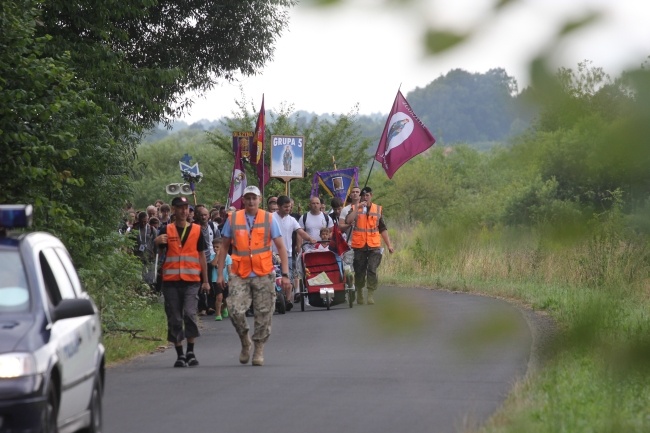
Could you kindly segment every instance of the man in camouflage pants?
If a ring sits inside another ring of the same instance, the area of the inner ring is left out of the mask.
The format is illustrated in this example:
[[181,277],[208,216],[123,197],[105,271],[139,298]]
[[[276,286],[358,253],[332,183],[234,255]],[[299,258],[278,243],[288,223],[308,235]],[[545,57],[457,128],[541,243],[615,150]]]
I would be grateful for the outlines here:
[[289,290],[291,284],[289,278],[287,253],[278,224],[269,212],[259,209],[260,197],[259,189],[254,186],[249,186],[244,189],[243,198],[245,209],[232,212],[222,230],[222,244],[218,258],[218,277],[217,284],[224,286],[223,270],[226,254],[232,244],[232,272],[230,276],[228,304],[231,321],[241,341],[240,363],[247,364],[250,358],[251,340],[249,336],[249,328],[245,314],[252,301],[254,312],[254,330],[252,339],[255,344],[252,360],[253,365],[260,366],[264,363],[263,348],[271,333],[271,322],[275,307],[275,272],[272,261],[271,241],[275,244],[281,260],[283,290]]

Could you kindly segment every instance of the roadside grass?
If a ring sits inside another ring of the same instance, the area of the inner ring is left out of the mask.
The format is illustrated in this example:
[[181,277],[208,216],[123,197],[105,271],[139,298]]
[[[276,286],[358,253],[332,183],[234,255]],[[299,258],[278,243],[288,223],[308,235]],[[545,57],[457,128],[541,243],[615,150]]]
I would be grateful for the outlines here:
[[167,344],[166,338],[167,324],[163,305],[157,302],[153,302],[136,310],[122,312],[125,319],[120,326],[111,326],[105,329],[103,341],[106,349],[106,363],[109,365],[133,358],[139,355],[152,352]]
[[482,229],[472,232],[419,226],[391,231],[391,237],[398,250],[394,255],[385,254],[380,270],[380,283],[385,284],[417,286],[481,294],[507,299],[535,311],[542,311],[553,319],[556,329],[555,337],[545,350],[544,362],[540,368],[531,369],[514,387],[506,402],[487,424],[479,428],[465,430],[488,433],[533,432],[650,432],[650,269],[649,255],[644,242],[610,233],[604,233],[560,243],[532,230]]

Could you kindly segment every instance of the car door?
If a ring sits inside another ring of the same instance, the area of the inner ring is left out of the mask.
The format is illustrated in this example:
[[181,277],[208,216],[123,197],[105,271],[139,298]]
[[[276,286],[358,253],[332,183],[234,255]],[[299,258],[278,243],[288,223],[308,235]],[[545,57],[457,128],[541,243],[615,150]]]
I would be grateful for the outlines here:
[[[61,398],[59,412],[59,421],[63,422],[79,414],[87,408],[94,377],[92,338],[89,331],[92,326],[92,315],[58,320],[51,325],[51,344],[55,345],[61,371]],[[39,259],[43,276],[50,301],[55,307],[62,299],[73,299],[77,296],[66,270],[53,247],[47,247],[40,251]]]

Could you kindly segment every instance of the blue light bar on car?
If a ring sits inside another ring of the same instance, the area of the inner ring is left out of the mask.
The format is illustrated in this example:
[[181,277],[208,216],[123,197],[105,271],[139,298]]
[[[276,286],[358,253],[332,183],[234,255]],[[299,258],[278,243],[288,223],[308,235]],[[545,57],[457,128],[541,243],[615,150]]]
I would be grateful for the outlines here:
[[31,226],[32,222],[33,207],[29,204],[26,205],[22,204],[15,204],[11,205],[0,205],[0,227],[9,229],[14,228],[22,228]]

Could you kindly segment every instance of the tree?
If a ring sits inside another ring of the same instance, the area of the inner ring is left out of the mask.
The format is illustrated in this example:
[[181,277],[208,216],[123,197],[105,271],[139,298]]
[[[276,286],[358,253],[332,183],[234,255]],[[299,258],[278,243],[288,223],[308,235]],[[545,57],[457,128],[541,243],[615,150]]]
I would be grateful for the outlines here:
[[161,0],[153,2],[148,0],[107,1],[103,0],[43,0],[42,26],[38,27],[41,35],[51,35],[53,43],[48,47],[51,55],[69,51],[77,75],[96,86],[99,106],[112,115],[134,122],[141,127],[151,128],[160,121],[167,121],[185,111],[193,103],[186,94],[190,92],[200,93],[212,87],[221,79],[231,79],[238,72],[244,75],[256,74],[273,56],[275,42],[285,28],[288,17],[287,8],[294,4],[295,0]]
[[[367,153],[372,141],[361,136],[361,132],[356,122],[356,108],[349,113],[337,116],[332,121],[313,117],[305,123],[300,115],[293,116],[293,105],[284,105],[276,112],[267,112],[265,155],[266,162],[270,165],[270,156],[269,147],[272,135],[296,135],[305,137],[305,178],[291,180],[291,196],[295,198],[297,203],[306,202],[310,196],[312,175],[317,171],[333,170],[332,156],[334,156],[338,167],[347,167],[358,166],[362,171],[371,158]],[[229,131],[253,131],[257,113],[255,107],[241,100],[238,104],[240,111],[236,117],[227,119],[225,123]],[[233,164],[232,147],[232,137],[216,130],[208,133],[210,142],[228,156],[223,165],[229,175]],[[284,194],[286,185],[279,179],[271,179],[265,190],[265,196]],[[248,177],[257,181],[253,170],[248,170]]]
[[0,40],[0,114],[0,150],[4,156],[0,162],[0,181],[3,187],[0,193],[0,203],[24,202],[35,204],[35,228],[53,231],[65,236],[68,245],[79,264],[90,246],[85,240],[88,236],[99,235],[109,230],[105,220],[100,224],[94,217],[94,210],[109,208],[103,215],[109,221],[117,216],[110,212],[110,207],[117,203],[121,184],[126,181],[126,170],[129,152],[116,141],[109,132],[112,120],[93,101],[93,91],[90,85],[75,75],[69,64],[70,56],[65,53],[52,57],[44,55],[51,40],[47,37],[35,37],[39,13],[33,0],[10,0],[0,4],[0,24],[3,30]]
[[[441,143],[497,141],[507,138],[517,117],[515,107],[517,84],[515,79],[507,75],[505,71],[499,68],[490,70],[485,73],[470,73],[461,69],[456,69],[438,78],[423,88],[419,88],[408,94],[407,98],[421,119]],[[527,123],[525,118],[518,121]]]

